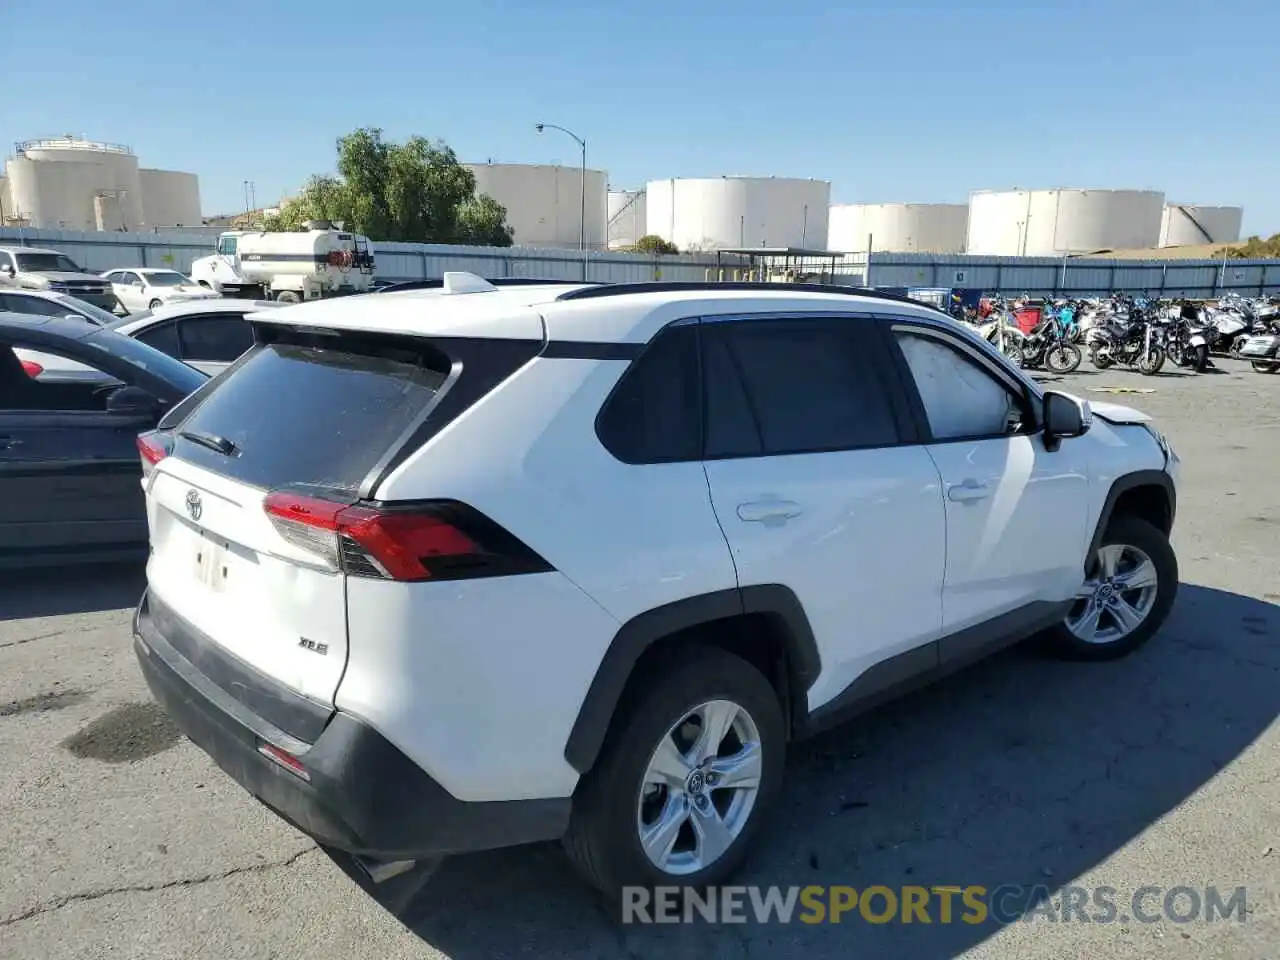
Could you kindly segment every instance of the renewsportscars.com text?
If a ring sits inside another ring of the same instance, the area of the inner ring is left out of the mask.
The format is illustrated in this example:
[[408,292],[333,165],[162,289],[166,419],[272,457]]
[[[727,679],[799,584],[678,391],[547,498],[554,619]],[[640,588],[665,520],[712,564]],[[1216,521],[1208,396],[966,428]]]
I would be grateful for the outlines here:
[[1128,894],[1111,887],[1066,886],[1055,892],[1046,886],[1003,885],[992,889],[984,886],[872,886],[864,888],[812,885],[803,887],[724,886],[700,890],[674,887],[628,887],[623,890],[622,915],[623,923],[775,923],[966,924],[1033,922],[1110,924],[1174,922],[1181,924],[1224,921],[1245,922],[1247,889],[1142,886]]

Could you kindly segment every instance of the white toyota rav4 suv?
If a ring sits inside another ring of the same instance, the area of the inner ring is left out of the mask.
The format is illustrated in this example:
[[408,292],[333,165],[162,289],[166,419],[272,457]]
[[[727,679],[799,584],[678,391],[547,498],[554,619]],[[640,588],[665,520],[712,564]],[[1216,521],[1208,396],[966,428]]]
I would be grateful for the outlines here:
[[1178,459],[1142,413],[1044,391],[978,338],[930,307],[871,290],[736,284],[495,285],[467,274],[449,274],[440,289],[322,301],[254,315],[256,346],[141,438],[152,552],[135,627],[137,657],[152,691],[187,735],[253,795],[326,847],[350,855],[374,880],[443,854],[559,838],[597,886],[718,883],[740,862],[781,786],[788,743],[1035,633],[1065,655],[1101,661],[1132,652],[1156,631],[1173,605],[1179,575],[1170,542]]

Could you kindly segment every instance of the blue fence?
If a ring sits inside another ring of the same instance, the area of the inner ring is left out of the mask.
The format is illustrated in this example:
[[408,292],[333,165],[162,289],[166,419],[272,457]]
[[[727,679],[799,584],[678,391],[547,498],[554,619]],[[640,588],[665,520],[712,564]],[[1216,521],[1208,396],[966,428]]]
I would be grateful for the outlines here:
[[[1246,296],[1280,294],[1280,260],[1127,260],[1031,258],[874,253],[868,267],[866,254],[846,254],[837,266],[842,282],[887,287],[980,289],[992,294],[1071,297],[1123,292],[1146,295],[1211,299],[1229,291]],[[503,248],[400,243],[374,243],[378,277],[389,280],[439,278],[445,271],[468,271],[490,278],[546,278],[573,281],[583,279],[582,253],[573,249]],[[53,247],[95,272],[130,266],[168,267],[186,272],[196,258],[212,253],[214,238],[207,233],[122,233],[0,228],[0,243]],[[701,254],[659,257],[595,251],[590,253],[586,276],[596,282],[631,282],[654,280],[696,281],[715,277],[715,255]]]

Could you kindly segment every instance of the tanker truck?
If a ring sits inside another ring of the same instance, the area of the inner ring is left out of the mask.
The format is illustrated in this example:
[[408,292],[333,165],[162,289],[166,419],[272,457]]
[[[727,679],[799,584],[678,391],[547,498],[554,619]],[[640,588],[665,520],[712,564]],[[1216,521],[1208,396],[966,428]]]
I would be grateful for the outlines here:
[[195,260],[189,273],[193,280],[225,296],[275,300],[288,303],[371,291],[373,282],[374,262],[369,238],[341,230],[329,221],[308,221],[300,232],[270,232],[230,231],[220,234],[214,254]]

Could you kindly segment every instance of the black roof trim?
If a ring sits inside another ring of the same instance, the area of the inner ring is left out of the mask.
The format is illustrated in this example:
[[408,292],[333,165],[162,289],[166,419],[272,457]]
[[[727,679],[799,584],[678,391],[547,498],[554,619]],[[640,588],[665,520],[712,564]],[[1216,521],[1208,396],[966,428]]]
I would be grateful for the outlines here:
[[647,282],[604,284],[566,291],[557,296],[558,301],[582,300],[642,293],[731,290],[830,294],[861,297],[909,304],[946,314],[933,304],[913,299],[908,296],[874,289],[830,284],[757,282],[753,281],[651,281]]
[[[496,287],[512,286],[570,285],[581,281],[543,278],[482,278]],[[440,279],[429,279],[402,281],[392,283],[371,292],[382,293],[426,289],[438,289],[443,287],[444,280]]]

